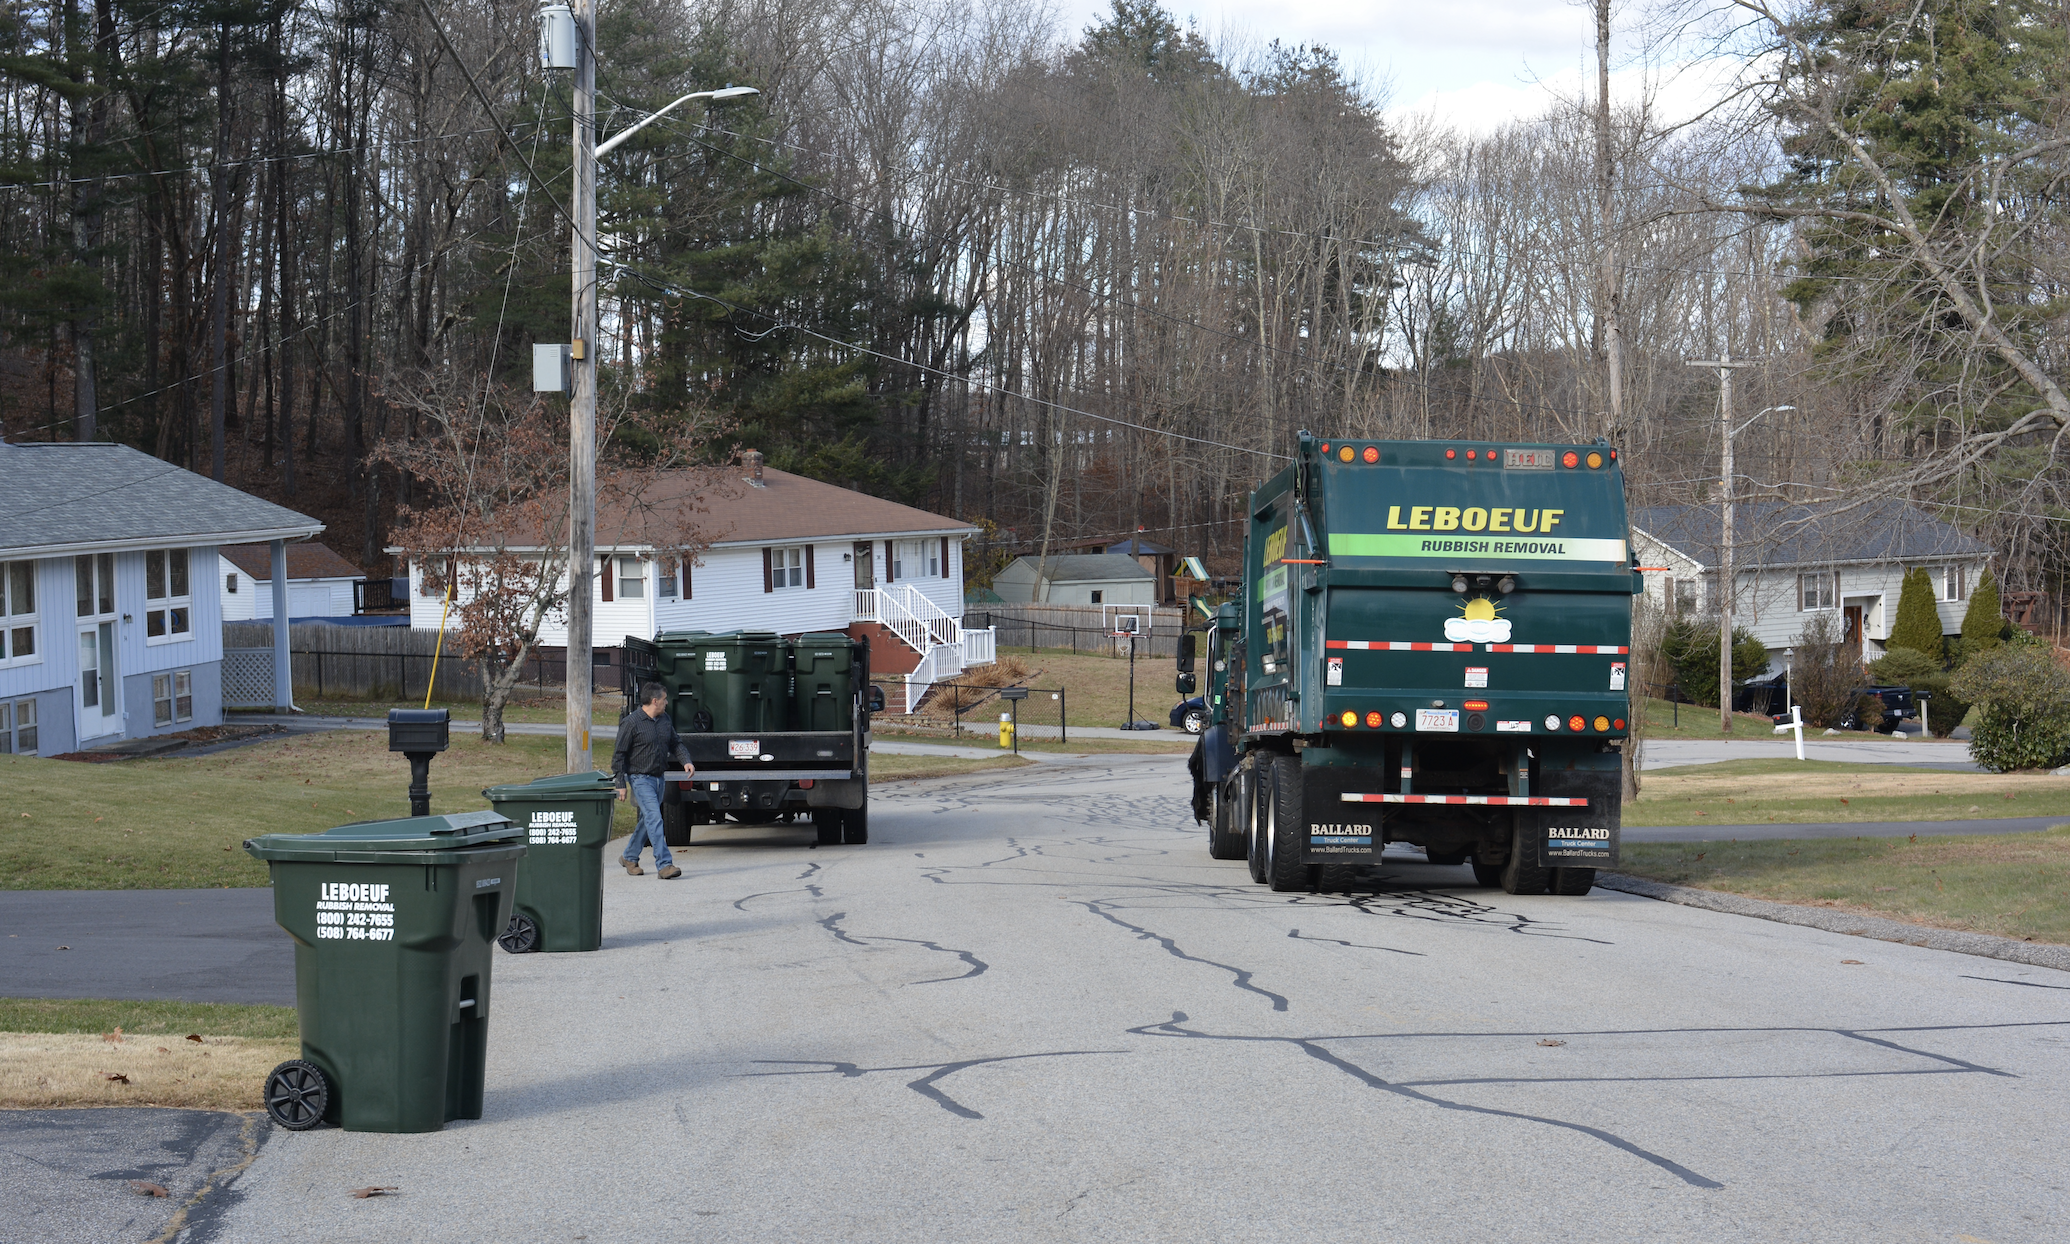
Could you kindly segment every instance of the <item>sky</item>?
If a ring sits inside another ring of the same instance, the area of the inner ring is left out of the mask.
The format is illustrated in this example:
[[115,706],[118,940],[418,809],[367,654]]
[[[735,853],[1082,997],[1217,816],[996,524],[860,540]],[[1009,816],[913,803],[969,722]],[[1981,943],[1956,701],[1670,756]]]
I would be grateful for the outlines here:
[[[1589,9],[1564,0],[1367,0],[1362,5],[1330,0],[1163,0],[1182,21],[1191,17],[1208,36],[1238,32],[1255,42],[1324,43],[1336,50],[1346,67],[1360,70],[1368,81],[1388,84],[1389,111],[1397,116],[1435,113],[1454,127],[1481,132],[1507,120],[1540,113],[1554,94],[1594,88],[1593,21]],[[1664,111],[1684,115],[1712,93],[1704,74],[1677,76],[1659,92]],[[1060,26],[1072,37],[1108,13],[1107,0],[1059,0]],[[1638,93],[1642,74],[1636,69],[1620,69],[1613,54],[1613,97]]]

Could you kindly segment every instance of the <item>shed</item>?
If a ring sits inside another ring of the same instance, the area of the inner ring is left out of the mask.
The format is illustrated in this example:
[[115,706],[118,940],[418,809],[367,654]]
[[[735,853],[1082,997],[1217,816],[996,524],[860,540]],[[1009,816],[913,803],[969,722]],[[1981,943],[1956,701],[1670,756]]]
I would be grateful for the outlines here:
[[[288,613],[291,620],[326,620],[351,617],[355,611],[354,584],[366,578],[363,572],[329,547],[313,541],[287,546]],[[272,613],[270,549],[257,543],[222,546],[218,552],[224,563],[219,588],[222,598],[223,621],[270,620]]]
[[1005,603],[1042,603],[1072,605],[1155,604],[1158,592],[1158,580],[1136,558],[1123,553],[1059,554],[1049,558],[1045,570],[1041,558],[1022,556],[995,575],[994,589]]

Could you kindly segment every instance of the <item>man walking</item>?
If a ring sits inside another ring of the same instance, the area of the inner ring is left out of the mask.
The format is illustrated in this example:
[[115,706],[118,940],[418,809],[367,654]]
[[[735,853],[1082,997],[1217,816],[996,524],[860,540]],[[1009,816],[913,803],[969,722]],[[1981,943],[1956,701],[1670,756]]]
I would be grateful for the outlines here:
[[629,875],[644,875],[639,861],[644,844],[651,843],[659,879],[667,880],[681,877],[681,870],[675,866],[664,835],[661,806],[663,779],[672,758],[680,760],[684,770],[694,774],[687,747],[681,741],[667,713],[667,692],[660,683],[649,681],[640,687],[641,705],[621,721],[611,764],[620,802],[630,797],[636,807],[636,827],[620,860]]

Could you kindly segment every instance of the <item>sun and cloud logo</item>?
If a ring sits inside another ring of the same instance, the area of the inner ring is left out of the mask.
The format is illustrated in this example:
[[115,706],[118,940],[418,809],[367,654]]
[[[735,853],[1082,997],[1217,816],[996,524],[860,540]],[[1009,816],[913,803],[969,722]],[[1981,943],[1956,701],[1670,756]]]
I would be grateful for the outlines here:
[[1511,622],[1498,616],[1498,609],[1492,600],[1482,597],[1463,602],[1462,616],[1446,619],[1443,631],[1447,640],[1451,642],[1502,644],[1511,641]]

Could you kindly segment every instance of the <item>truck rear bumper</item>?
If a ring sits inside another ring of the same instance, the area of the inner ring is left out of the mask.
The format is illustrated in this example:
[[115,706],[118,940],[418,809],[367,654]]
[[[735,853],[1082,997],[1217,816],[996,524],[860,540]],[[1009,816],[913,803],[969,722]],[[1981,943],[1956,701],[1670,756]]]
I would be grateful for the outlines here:
[[1307,823],[1307,863],[1379,863],[1386,842],[1405,842],[1448,852],[1470,851],[1490,863],[1507,858],[1513,832],[1520,829],[1545,865],[1557,867],[1605,867],[1618,862],[1621,831],[1621,773],[1616,770],[1557,770],[1541,772],[1534,795],[1405,795],[1387,792],[1381,770],[1358,767],[1304,767],[1302,816]]

